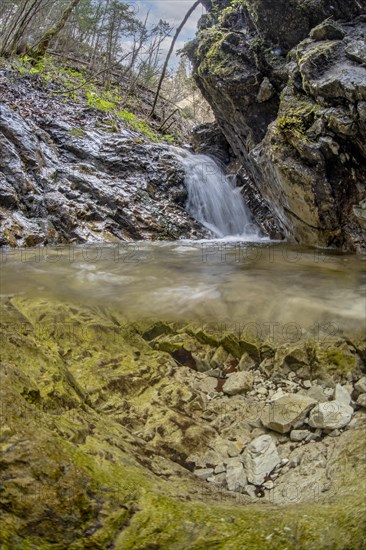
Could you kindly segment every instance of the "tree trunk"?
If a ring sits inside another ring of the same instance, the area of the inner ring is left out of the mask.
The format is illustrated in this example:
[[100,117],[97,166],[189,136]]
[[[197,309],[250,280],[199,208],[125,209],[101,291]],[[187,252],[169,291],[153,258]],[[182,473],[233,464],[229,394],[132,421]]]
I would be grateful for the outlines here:
[[75,7],[79,4],[81,0],[72,0],[68,6],[64,11],[61,17],[58,22],[45,33],[38,42],[32,49],[33,55],[37,57],[43,57],[46,53],[49,47],[49,45],[52,39],[59,34],[59,32],[63,29]]
[[197,0],[190,8],[179,26],[176,31],[175,35],[173,39],[163,67],[162,73],[159,82],[152,109],[150,113],[150,118],[154,114],[156,106],[160,93],[162,84],[165,77],[166,72],[171,55],[174,49],[175,44],[184,26],[195,9],[201,4],[201,0]]
[[14,21],[3,41],[0,55],[10,54],[11,55],[16,51],[27,27],[42,4],[42,0],[26,0],[19,14],[20,15],[15,15]]

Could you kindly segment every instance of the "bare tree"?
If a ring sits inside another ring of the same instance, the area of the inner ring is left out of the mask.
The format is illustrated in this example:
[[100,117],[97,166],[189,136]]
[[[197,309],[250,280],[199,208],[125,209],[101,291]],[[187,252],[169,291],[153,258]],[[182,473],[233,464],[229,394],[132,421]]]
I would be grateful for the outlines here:
[[30,23],[39,9],[42,7],[43,0],[24,0],[19,6],[14,16],[10,22],[8,29],[5,33],[1,46],[0,55],[11,55],[17,51],[21,40],[27,27]]
[[63,29],[75,7],[79,4],[81,0],[71,0],[70,4],[66,8],[63,12],[59,20],[55,24],[55,25],[48,30],[46,32],[40,39],[32,49],[33,55],[40,57],[44,56],[49,47],[51,40],[58,35],[61,30]]
[[158,85],[153,105],[152,109],[150,113],[150,117],[153,116],[160,93],[162,84],[165,77],[166,72],[169,62],[171,56],[173,52],[175,44],[178,38],[180,33],[191,15],[197,7],[201,4],[201,0],[198,0],[190,7],[181,23],[178,27],[175,34],[171,44],[170,48],[166,57],[161,76]]

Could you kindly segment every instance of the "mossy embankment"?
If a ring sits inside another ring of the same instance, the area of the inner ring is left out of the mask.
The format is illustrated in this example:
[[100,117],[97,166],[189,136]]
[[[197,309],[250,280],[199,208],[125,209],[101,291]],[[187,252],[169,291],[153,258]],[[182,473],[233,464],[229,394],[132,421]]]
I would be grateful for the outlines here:
[[[49,92],[50,96],[65,104],[74,102],[95,111],[99,115],[100,123],[108,131],[112,133],[118,133],[123,127],[140,133],[142,138],[159,143],[175,143],[174,137],[158,130],[160,125],[148,118],[147,113],[149,106],[144,103],[143,95],[132,94],[116,82],[107,86],[98,81],[98,77],[94,77],[81,67],[77,69],[71,67],[66,64],[59,63],[51,56],[35,60],[28,56],[19,56],[10,60],[0,59],[0,68],[10,69],[16,72],[19,78],[33,78],[34,84]],[[180,139],[177,135],[177,143]]]

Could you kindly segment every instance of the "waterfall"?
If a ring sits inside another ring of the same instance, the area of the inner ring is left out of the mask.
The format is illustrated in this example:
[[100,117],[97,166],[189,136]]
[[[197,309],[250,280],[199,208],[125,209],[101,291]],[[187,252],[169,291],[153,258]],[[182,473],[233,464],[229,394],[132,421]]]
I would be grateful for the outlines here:
[[215,237],[239,236],[258,235],[258,232],[251,221],[250,214],[245,204],[239,188],[235,187],[235,182],[232,177],[226,175],[223,170],[212,158],[205,155],[195,155],[187,151],[181,151],[182,160],[186,174],[185,179],[188,195],[186,208],[192,217],[213,233]]

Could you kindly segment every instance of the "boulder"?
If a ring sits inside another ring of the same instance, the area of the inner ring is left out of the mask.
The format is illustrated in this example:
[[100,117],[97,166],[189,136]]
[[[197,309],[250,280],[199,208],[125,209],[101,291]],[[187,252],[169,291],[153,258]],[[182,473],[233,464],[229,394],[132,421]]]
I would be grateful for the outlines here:
[[213,369],[219,368],[220,369],[222,368],[229,355],[227,351],[221,346],[219,346],[216,350],[210,362]]
[[363,408],[366,408],[366,394],[362,394],[358,397],[357,401],[357,405],[358,405]]
[[216,389],[218,381],[217,378],[208,376],[209,377],[204,378],[199,384],[199,388],[202,392],[207,393],[211,393],[216,392]]
[[308,430],[292,430],[290,433],[290,437],[291,441],[298,442],[305,440],[307,437],[311,436],[311,432]]
[[320,403],[313,408],[309,417],[309,425],[314,428],[327,429],[333,430],[342,428],[350,422],[353,414],[353,409],[351,406],[335,401],[324,403]]
[[350,394],[347,389],[343,386],[337,383],[334,391],[333,398],[336,402],[341,404],[344,405],[350,405],[351,401],[351,397]]
[[273,470],[281,461],[276,448],[275,442],[270,435],[265,434],[257,438],[248,445],[243,454],[243,462],[245,471],[249,482],[255,485],[261,485],[265,480],[266,476],[272,472]]
[[240,459],[237,459],[232,461],[228,462],[226,469],[226,480],[228,488],[231,491],[240,492],[247,484],[247,479],[246,474],[244,470],[243,464]]
[[366,64],[366,45],[364,40],[358,40],[351,42],[346,48],[346,55],[352,60],[358,63],[362,64]]
[[345,33],[337,23],[333,21],[326,21],[312,29],[310,33],[310,37],[314,40],[318,41],[329,40],[343,40]]
[[247,352],[245,352],[240,359],[238,367],[239,372],[240,371],[245,371],[253,369],[255,366],[255,362],[250,356]]
[[231,374],[225,382],[223,386],[223,392],[229,395],[233,395],[246,392],[252,389],[253,385],[253,375],[249,372],[244,371]]
[[195,475],[200,478],[204,480],[206,480],[212,476],[213,476],[214,472],[215,471],[211,468],[206,468],[202,469],[198,469],[194,471]]
[[364,376],[356,382],[355,386],[354,386],[356,391],[360,394],[366,393],[366,376]]
[[261,83],[257,97],[257,101],[258,103],[262,103],[267,101],[272,98],[275,93],[275,90],[269,79],[266,76]]
[[317,402],[313,399],[301,394],[285,394],[284,396],[267,405],[264,409],[261,415],[261,420],[264,426],[280,433],[285,433],[290,432],[292,428],[300,426],[304,421],[308,412],[312,409]]
[[327,402],[328,400],[328,396],[324,391],[322,387],[317,385],[314,385],[306,391],[306,395],[310,398],[311,398],[319,402]]

